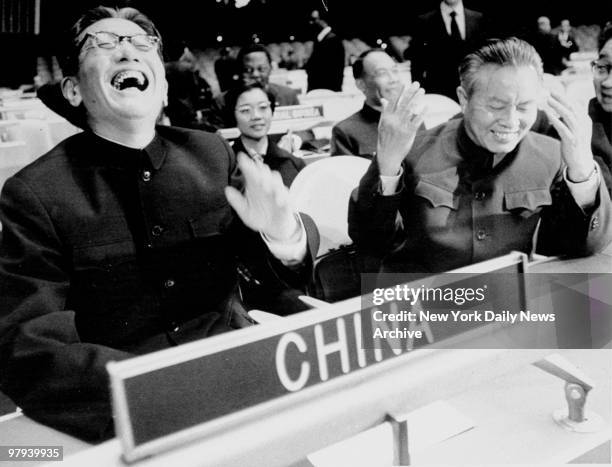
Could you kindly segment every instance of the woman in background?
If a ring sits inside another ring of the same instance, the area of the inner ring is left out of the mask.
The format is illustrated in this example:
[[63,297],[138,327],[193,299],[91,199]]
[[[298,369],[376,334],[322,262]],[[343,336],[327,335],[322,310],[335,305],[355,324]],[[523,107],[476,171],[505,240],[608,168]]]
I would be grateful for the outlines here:
[[233,143],[233,149],[235,153],[243,152],[253,158],[261,160],[272,169],[279,172],[285,185],[289,187],[298,173],[305,165],[303,161],[277,145],[267,136],[270,128],[274,106],[272,97],[258,84],[238,86],[230,90],[226,97],[227,109],[233,109],[234,124],[240,130],[240,137]]

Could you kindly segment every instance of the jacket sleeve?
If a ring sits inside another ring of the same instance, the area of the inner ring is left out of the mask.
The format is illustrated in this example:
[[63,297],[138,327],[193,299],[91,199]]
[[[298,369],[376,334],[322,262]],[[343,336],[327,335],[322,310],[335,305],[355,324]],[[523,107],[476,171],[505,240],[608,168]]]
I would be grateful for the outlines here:
[[381,259],[386,255],[401,238],[402,230],[398,222],[400,205],[405,194],[404,180],[401,181],[396,194],[388,196],[383,196],[380,187],[380,176],[376,159],[374,159],[360,182],[359,186],[353,191],[349,204],[348,222],[349,228],[349,235],[366,261]]
[[[295,291],[298,295],[304,292],[309,285],[312,278],[312,271],[320,240],[318,230],[315,224],[307,214],[299,213],[301,218],[307,238],[307,249],[306,256],[301,264],[289,267],[284,265],[271,254],[259,233],[253,231],[243,224],[239,217],[235,215],[231,230],[233,238],[232,242],[236,247],[236,253],[238,257],[242,279],[249,281],[256,285],[257,293],[257,300],[251,300],[243,296],[248,307],[257,307],[278,313],[278,307],[285,307],[285,302],[279,306],[280,297],[284,297],[290,290]],[[244,186],[244,180],[237,166],[235,155],[227,143],[223,140],[229,159],[230,174],[229,183],[241,191]]]
[[108,378],[105,366],[108,361],[130,358],[130,354],[110,348],[81,341],[75,325],[74,312],[65,308],[70,282],[69,267],[64,246],[56,233],[46,209],[29,187],[18,178],[14,177],[6,181],[0,201],[0,218],[3,228],[0,249],[0,355],[0,388],[33,419],[89,441],[98,441],[113,435],[113,430]]
[[543,211],[542,222],[538,234],[536,252],[546,255],[560,255],[585,256],[602,251],[612,241],[612,205],[609,192],[605,181],[606,177],[602,174],[595,204],[586,213],[578,206],[565,182],[560,178],[552,189],[552,205]]

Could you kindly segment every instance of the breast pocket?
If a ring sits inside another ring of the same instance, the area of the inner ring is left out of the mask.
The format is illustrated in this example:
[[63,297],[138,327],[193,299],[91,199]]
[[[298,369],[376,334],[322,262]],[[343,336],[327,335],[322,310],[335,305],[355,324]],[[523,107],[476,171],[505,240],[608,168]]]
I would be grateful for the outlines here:
[[429,227],[440,227],[448,225],[449,219],[458,208],[458,199],[452,192],[424,180],[420,180],[415,189],[415,194],[419,203],[420,216],[423,220],[423,225]]
[[139,277],[134,243],[130,240],[122,241],[92,246],[75,247],[73,251],[73,282],[78,296],[83,296],[91,305],[92,296],[96,296],[99,303],[107,303],[123,296],[128,295],[128,291],[138,287]]
[[121,341],[147,322],[143,317],[143,308],[142,296],[149,295],[143,277],[143,272],[138,264],[134,244],[130,239],[118,242],[81,247],[76,247],[73,251],[73,270],[68,300],[68,306],[76,311],[76,325],[81,338],[94,342],[115,343]]
[[536,214],[539,214],[544,207],[552,204],[552,197],[550,191],[547,189],[532,189],[534,190],[529,190],[513,192],[506,192],[504,195],[504,209],[510,212],[514,215],[524,218],[528,218]]
[[229,205],[226,203],[221,206],[207,211],[197,218],[188,219],[193,237],[192,246],[187,253],[188,257],[179,258],[177,264],[182,264],[184,280],[202,296],[206,296],[213,303],[228,295],[228,290],[235,284],[236,268],[235,252],[238,246],[233,241],[239,241],[233,234],[232,230],[233,214]]

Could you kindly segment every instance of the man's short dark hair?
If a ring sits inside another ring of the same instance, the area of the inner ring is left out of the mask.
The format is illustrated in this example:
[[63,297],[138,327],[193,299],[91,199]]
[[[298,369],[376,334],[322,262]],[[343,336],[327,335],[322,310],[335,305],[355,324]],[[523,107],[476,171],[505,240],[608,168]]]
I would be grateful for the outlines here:
[[240,67],[242,67],[244,62],[244,58],[248,55],[252,53],[256,53],[260,52],[265,54],[270,65],[272,65],[272,61],[271,56],[269,52],[266,47],[260,44],[253,43],[242,47],[237,55],[237,61]]
[[158,48],[158,52],[163,62],[163,56],[161,36],[154,24],[148,17],[139,11],[131,7],[121,8],[114,8],[99,6],[85,12],[76,22],[69,31],[67,39],[67,46],[62,67],[65,75],[72,76],[77,74],[79,67],[79,60],[81,37],[83,31],[93,24],[101,20],[109,18],[118,18],[127,20],[136,24],[140,27],[148,34],[158,37],[160,40]]
[[361,53],[355,61],[352,66],[352,70],[354,79],[362,79],[364,72],[364,67],[363,63],[366,57],[372,53],[377,52],[387,53],[386,51],[380,48],[371,48]]
[[251,84],[238,84],[228,90],[225,96],[225,107],[229,124],[232,126],[236,126],[236,121],[234,113],[238,99],[243,94],[254,89],[261,89],[270,101],[272,113],[275,108],[275,97],[260,84],[262,83],[253,83]]
[[472,95],[474,91],[476,83],[476,74],[482,67],[487,65],[510,66],[532,66],[541,79],[543,75],[543,68],[542,61],[535,48],[528,43],[515,37],[511,37],[506,39],[491,39],[484,45],[475,51],[467,55],[462,61],[459,67],[459,72],[461,85],[468,97]]

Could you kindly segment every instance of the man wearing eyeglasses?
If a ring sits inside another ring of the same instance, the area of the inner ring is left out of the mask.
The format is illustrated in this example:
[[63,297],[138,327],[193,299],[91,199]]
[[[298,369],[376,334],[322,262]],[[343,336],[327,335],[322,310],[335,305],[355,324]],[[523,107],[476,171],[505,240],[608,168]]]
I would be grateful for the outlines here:
[[[589,114],[593,123],[592,130],[592,149],[594,156],[598,159],[602,167],[604,176],[607,176],[606,181],[612,178],[609,174],[612,169],[612,25],[608,25],[601,34],[598,59],[592,63],[593,79],[596,97],[589,102]],[[612,183],[607,186],[612,189]]]
[[237,161],[224,139],[202,131],[154,126],[167,91],[159,34],[150,20],[136,10],[98,7],[86,13],[73,27],[71,51],[62,85],[64,95],[73,107],[83,108],[87,123],[87,130],[66,140],[6,182],[0,200],[0,221],[3,225],[0,264],[0,389],[36,420],[90,441],[98,441],[114,434],[105,363],[166,348],[252,324],[237,295],[237,261],[254,265],[260,282],[277,281],[283,286],[299,286],[308,272],[308,251],[316,251],[316,230],[307,218],[298,217],[289,206],[287,191],[279,177],[263,165],[244,157]]
[[353,155],[372,158],[376,152],[378,133],[378,125],[382,108],[382,99],[390,99],[393,94],[397,94],[402,86],[401,76],[396,62],[382,49],[371,49],[362,53],[355,62],[352,67],[356,85],[365,94],[365,101],[362,109],[335,125],[332,130],[331,149],[331,155]]

